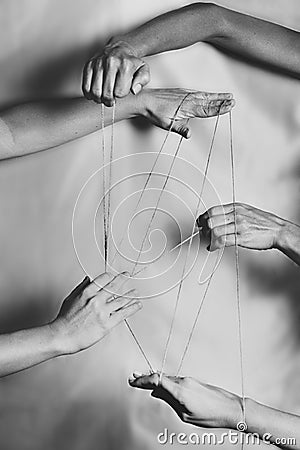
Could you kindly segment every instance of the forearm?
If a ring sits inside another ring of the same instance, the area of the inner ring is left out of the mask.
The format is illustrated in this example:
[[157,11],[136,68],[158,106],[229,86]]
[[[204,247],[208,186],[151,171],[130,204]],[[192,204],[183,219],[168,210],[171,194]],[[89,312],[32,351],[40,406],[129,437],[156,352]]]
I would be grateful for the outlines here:
[[298,450],[300,449],[300,417],[271,408],[256,402],[250,399],[246,399],[246,420],[249,433],[257,433],[263,441],[267,439],[271,442],[280,448]]
[[50,326],[46,325],[46,326],[39,327],[7,334],[0,335],[0,377],[12,374],[23,370],[63,354],[60,348],[58,339],[54,336]]
[[125,41],[133,48],[139,57],[147,56],[171,50],[183,48],[198,42],[206,42],[215,46],[225,52],[230,53],[236,57],[252,63],[269,67],[300,79],[300,33],[282,26],[240,13],[210,3],[194,3],[183,8],[169,12],[163,15],[159,16],[136,29],[123,35],[114,37],[112,42]]
[[124,41],[131,46],[139,57],[144,57],[168,51],[187,47],[201,41],[212,41],[220,32],[220,23],[217,19],[218,6],[208,3],[195,3],[176,10],[170,11],[149,21],[137,28],[125,34],[113,37],[110,42],[113,44],[120,41]]
[[[96,104],[88,101],[84,98],[70,98],[44,101],[24,104],[13,107],[3,112],[0,116],[0,159],[5,159],[22,156],[55,147],[92,133],[100,129],[101,125],[101,105]],[[123,99],[118,100],[115,122],[135,117],[141,113],[142,107],[141,103],[142,97],[138,98],[132,94]],[[111,124],[112,116],[111,109],[105,107],[105,127]]]
[[287,221],[283,221],[280,232],[279,231],[278,238],[276,244],[276,248],[282,252],[300,266],[300,227],[292,222]]

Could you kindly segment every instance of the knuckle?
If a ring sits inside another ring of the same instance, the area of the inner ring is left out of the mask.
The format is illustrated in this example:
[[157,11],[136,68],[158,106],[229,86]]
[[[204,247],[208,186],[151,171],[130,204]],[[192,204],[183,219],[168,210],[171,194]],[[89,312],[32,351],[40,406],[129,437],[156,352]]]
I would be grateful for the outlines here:
[[219,227],[215,227],[217,228],[212,229],[212,233],[215,238],[217,238],[221,237],[221,231]]
[[213,227],[213,222],[212,218],[209,218],[207,221],[207,225],[209,229],[212,229]]
[[226,237],[224,234],[223,236],[219,236],[216,241],[216,246],[217,248],[220,247],[224,246],[226,243]]
[[99,98],[100,100],[102,92],[101,89],[100,90],[97,86],[93,86],[92,89],[92,93],[95,98]]
[[102,58],[100,57],[98,57],[93,60],[93,64],[95,69],[98,70],[102,69]]
[[106,66],[109,70],[110,69],[114,67],[118,64],[119,60],[119,59],[116,55],[113,54],[109,55],[106,59]]
[[114,94],[115,92],[115,96],[120,98],[124,97],[129,93],[129,89],[121,88],[116,88]]
[[94,294],[94,288],[92,284],[89,285],[89,286],[84,289],[83,293],[83,297],[86,299],[87,299],[91,298]]
[[121,70],[125,72],[129,72],[132,68],[133,70],[133,66],[132,62],[130,62],[127,58],[123,58],[125,59],[122,59],[120,66]]

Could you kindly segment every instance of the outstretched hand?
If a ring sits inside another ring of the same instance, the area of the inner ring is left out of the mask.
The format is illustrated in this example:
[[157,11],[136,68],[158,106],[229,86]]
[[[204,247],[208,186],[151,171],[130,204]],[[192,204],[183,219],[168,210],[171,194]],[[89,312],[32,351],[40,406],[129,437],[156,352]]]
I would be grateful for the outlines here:
[[235,429],[241,418],[241,399],[236,395],[217,387],[200,382],[193,378],[187,377],[183,378],[179,377],[162,375],[161,378],[158,372],[150,375],[140,375],[135,373],[129,380],[130,386],[146,390],[150,390],[153,397],[158,398],[169,404],[183,422],[197,426],[207,428],[230,428]]
[[142,306],[140,302],[136,299],[136,290],[128,288],[128,281],[131,279],[129,273],[124,272],[115,276],[109,273],[104,273],[91,282],[87,276],[69,295],[64,301],[57,317],[50,325],[53,335],[56,339],[62,352],[68,354],[75,353],[92,346],[110,332],[117,325],[137,312]]
[[191,132],[187,123],[190,118],[207,118],[228,113],[234,107],[235,102],[231,93],[211,93],[199,91],[191,91],[184,89],[175,88],[171,89],[145,89],[140,95],[140,101],[144,110],[144,116],[153,124],[165,130],[169,130],[176,115],[172,128],[172,130],[186,138],[191,137]]

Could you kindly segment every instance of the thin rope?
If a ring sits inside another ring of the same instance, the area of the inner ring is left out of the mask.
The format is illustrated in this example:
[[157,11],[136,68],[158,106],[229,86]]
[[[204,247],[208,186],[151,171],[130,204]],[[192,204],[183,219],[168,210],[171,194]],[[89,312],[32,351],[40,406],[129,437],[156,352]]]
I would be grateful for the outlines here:
[[114,155],[114,129],[115,119],[116,101],[114,101],[112,109],[111,135],[110,145],[109,166],[108,190],[107,212],[107,259],[109,256],[109,240],[111,231],[111,227],[110,223],[111,219],[111,197],[112,175],[112,166]]
[[[105,273],[107,270],[108,247],[108,240],[107,217],[106,194],[106,174],[104,171],[103,176],[103,221],[104,243],[104,253]],[[105,104],[101,103],[101,122],[102,144],[102,156],[103,168],[105,168],[105,159],[106,161],[105,154],[105,119],[105,112],[104,105]]]
[[125,319],[125,323],[128,329],[137,345],[147,364],[150,370],[150,373],[154,373],[154,370],[141,345],[135,334],[127,320],[128,319]]
[[[108,192],[108,205],[106,205],[106,175],[104,171],[103,176],[103,216],[104,238],[104,251],[105,267],[105,271],[107,270],[108,254],[108,247],[110,220],[110,201],[111,203],[110,195],[111,187],[112,171],[112,167],[114,148],[114,134],[115,112],[115,102],[113,106],[112,121],[111,137],[110,150],[110,165],[109,169]],[[126,318],[124,321],[128,329],[152,373],[154,372],[153,368],[142,347],[127,320]],[[104,130],[105,126],[104,108],[104,104],[102,102],[101,107],[101,120],[102,142],[102,153],[103,167],[105,167],[105,156],[106,152],[105,145],[105,134]]]
[[[235,172],[234,150],[233,141],[232,114],[230,110],[229,116],[230,136],[230,150],[231,164],[232,186],[232,196],[234,219],[235,252],[236,274],[236,292],[237,304],[238,326],[238,335],[239,343],[240,361],[241,383],[242,406],[243,424],[245,426],[245,430],[239,429],[239,431],[246,431],[247,428],[246,421],[245,394],[244,371],[243,341],[242,324],[241,308],[240,291],[240,276],[239,257],[238,240],[237,225],[236,202]],[[242,442],[242,449],[244,446],[244,442]]]
[[183,139],[183,137],[181,137],[172,160],[167,176],[164,183],[159,195],[158,199],[153,212],[152,214],[145,233],[140,247],[139,252],[132,271],[133,275],[135,272],[135,270],[139,262],[147,236],[157,212],[159,204],[168,182],[174,165],[182,143]]
[[[187,263],[191,248],[192,244],[192,240],[190,240],[187,252],[186,253],[182,272],[179,286],[178,288],[176,300],[171,322],[171,324],[167,339],[163,357],[162,366],[160,373],[162,377],[166,361],[171,339],[174,327],[182,289]],[[197,217],[202,201],[202,197],[204,189],[210,163],[212,152],[214,145],[216,135],[219,122],[220,114],[221,106],[216,120],[212,138],[210,147],[206,163],[204,175],[199,197],[196,209],[196,217]],[[195,228],[195,224],[193,230],[193,232]]]
[[[139,253],[138,258],[135,263],[131,276],[135,276],[135,269],[138,263],[143,247],[145,241],[149,230],[151,226],[157,210],[160,200],[168,181],[176,159],[178,153],[180,149],[183,137],[181,137],[172,160],[171,165],[162,189],[159,196],[154,212],[152,216],[145,235]],[[173,119],[172,120],[170,127],[164,140],[160,150],[155,160],[141,193],[135,212],[136,212],[141,200],[152,174],[159,157],[166,143],[174,124],[177,117],[179,111],[182,105],[185,100],[191,93],[187,93],[183,98],[178,106]],[[132,329],[127,320],[124,320],[127,326],[148,365],[152,374],[154,370],[141,345],[135,334]],[[141,271],[140,269],[136,274],[140,273]]]
[[204,303],[209,290],[210,285],[212,280],[215,273],[218,262],[218,259],[215,264],[211,275],[208,280],[205,291],[201,300],[193,325],[184,349],[176,375],[177,376],[178,376],[181,370],[187,354],[194,334]]
[[[159,158],[166,145],[173,128],[175,122],[178,116],[181,107],[186,99],[192,92],[187,93],[180,102],[176,110],[173,118],[172,118],[170,126],[166,134],[162,144],[155,158],[154,162],[152,166],[142,189],[138,200],[133,213],[132,216],[134,217],[137,211],[143,197],[146,189],[153,174],[153,172],[155,168]],[[125,238],[126,228],[123,233],[120,241],[118,247],[121,248]],[[112,260],[112,265],[118,253],[117,249]]]

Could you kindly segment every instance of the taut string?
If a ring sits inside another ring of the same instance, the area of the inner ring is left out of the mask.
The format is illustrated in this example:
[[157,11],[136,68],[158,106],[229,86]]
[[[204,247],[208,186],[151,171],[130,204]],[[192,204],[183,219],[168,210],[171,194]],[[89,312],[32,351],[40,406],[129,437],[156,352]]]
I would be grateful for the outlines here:
[[[236,201],[235,173],[234,149],[233,142],[232,114],[231,110],[229,114],[230,138],[230,153],[231,165],[232,187],[232,196],[234,219],[235,252],[236,278],[236,294],[237,304],[238,326],[238,338],[239,342],[240,362],[241,384],[242,405],[242,409],[243,423],[238,423],[238,431],[247,431],[246,416],[245,399],[244,366],[243,344],[242,321],[241,310],[240,287],[240,277],[239,256],[238,239],[237,224]],[[244,441],[242,444],[242,450],[244,447]]]
[[[160,376],[162,376],[164,370],[168,352],[173,331],[175,323],[178,308],[180,300],[183,283],[186,270],[187,263],[191,248],[192,244],[192,240],[190,240],[188,248],[186,253],[184,262],[180,281],[173,313],[169,332],[168,335],[164,352]],[[204,175],[199,197],[196,209],[196,220],[202,201],[202,197],[204,189],[210,162],[213,149],[220,116],[220,109],[216,120],[212,138],[210,147],[206,163]],[[195,228],[195,224],[193,225],[193,232]],[[222,104],[220,108],[221,110]]]
[[[108,190],[108,202],[106,206],[106,175],[104,171],[103,176],[103,216],[104,238],[104,249],[105,271],[107,270],[108,258],[108,242],[110,234],[110,219],[111,197],[112,164],[113,160],[114,148],[114,133],[115,113],[115,109],[116,105],[114,102],[113,109],[112,118],[111,139],[110,146],[109,167]],[[104,116],[105,112],[104,105],[102,102],[101,107],[101,120],[102,142],[102,153],[103,167],[105,167],[105,155],[106,151],[105,138],[105,134],[104,130],[105,126],[105,118]],[[128,329],[140,351],[148,366],[151,372],[154,372],[150,362],[127,320],[125,319],[125,323]]]
[[[139,206],[153,173],[160,156],[164,149],[167,143],[169,137],[171,133],[181,107],[185,100],[192,92],[187,93],[180,102],[176,110],[173,118],[172,118],[170,126],[166,134],[162,144],[155,158],[154,162],[152,166],[142,189],[138,200],[132,215],[134,217],[137,212]],[[125,238],[126,228],[123,233],[120,241],[118,247],[121,248]],[[118,249],[117,248],[112,261],[112,265],[118,253]],[[182,137],[181,140],[182,142]],[[156,208],[157,210],[157,205]],[[148,229],[147,232],[148,234]],[[135,266],[136,267],[137,263]]]

